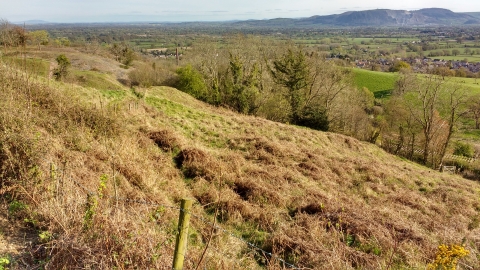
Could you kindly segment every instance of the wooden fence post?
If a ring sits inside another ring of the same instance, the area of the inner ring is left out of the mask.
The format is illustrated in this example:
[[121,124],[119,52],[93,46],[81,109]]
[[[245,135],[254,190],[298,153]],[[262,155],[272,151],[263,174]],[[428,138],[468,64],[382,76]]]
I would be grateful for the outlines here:
[[184,258],[186,253],[188,238],[188,231],[190,216],[190,212],[193,200],[189,199],[182,199],[181,204],[178,227],[178,234],[177,234],[175,250],[173,264],[173,270],[183,270]]
[[56,179],[56,174],[55,165],[52,163],[50,163],[50,176],[52,183],[55,183],[55,189],[53,193],[54,193],[56,197],[57,196],[59,189],[59,184],[55,181]]
[[67,164],[67,160],[64,160],[62,166],[63,164],[63,170],[61,179],[59,179],[59,189],[60,187],[59,194],[62,198],[64,194],[62,193],[65,191],[63,191],[65,180],[66,168]]

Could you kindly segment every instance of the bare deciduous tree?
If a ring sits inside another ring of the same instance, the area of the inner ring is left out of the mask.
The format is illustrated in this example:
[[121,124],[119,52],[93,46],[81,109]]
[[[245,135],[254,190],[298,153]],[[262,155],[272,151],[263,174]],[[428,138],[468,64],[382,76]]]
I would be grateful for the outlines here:
[[389,116],[389,120],[395,127],[389,134],[397,134],[398,140],[398,144],[394,151],[395,153],[404,147],[406,139],[405,135],[409,134],[411,144],[409,147],[411,151],[410,159],[412,158],[414,149],[417,144],[422,156],[421,160],[425,164],[435,167],[441,162],[454,132],[456,124],[461,116],[465,114],[466,110],[466,103],[468,96],[465,90],[457,84],[444,80],[440,77],[433,75],[429,75],[424,78],[420,78],[416,75],[412,73],[403,73],[400,78],[395,91],[395,95],[387,106],[387,111]]

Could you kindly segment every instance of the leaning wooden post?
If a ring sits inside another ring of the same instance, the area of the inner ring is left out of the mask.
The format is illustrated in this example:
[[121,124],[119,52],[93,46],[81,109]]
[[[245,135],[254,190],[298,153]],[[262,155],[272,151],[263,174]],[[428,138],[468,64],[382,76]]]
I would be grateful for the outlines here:
[[53,192],[57,197],[59,186],[59,185],[56,181],[56,169],[54,164],[52,163],[50,163],[50,177],[53,184],[54,182],[55,186],[55,191]]
[[188,231],[190,216],[190,212],[193,200],[189,199],[182,199],[181,204],[178,227],[178,232],[176,240],[175,252],[174,256],[173,265],[173,270],[183,270],[184,258],[186,251],[187,247],[188,235]]

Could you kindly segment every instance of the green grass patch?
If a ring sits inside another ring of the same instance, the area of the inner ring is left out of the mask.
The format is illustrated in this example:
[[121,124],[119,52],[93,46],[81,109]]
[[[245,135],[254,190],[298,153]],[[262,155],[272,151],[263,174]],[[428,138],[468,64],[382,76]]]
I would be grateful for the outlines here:
[[469,91],[469,93],[474,94],[480,94],[480,79],[468,78],[456,77],[452,77],[447,79],[451,81],[457,83],[461,86],[466,87]]
[[169,115],[174,115],[180,112],[183,112],[182,115],[186,112],[187,109],[182,105],[165,99],[154,97],[146,97],[146,102],[151,105],[159,109],[165,113]]
[[359,88],[365,87],[375,94],[375,98],[384,98],[390,95],[394,88],[397,77],[396,73],[392,73],[378,72],[361,69],[357,68],[353,69],[355,85]]
[[105,97],[109,99],[121,100],[127,96],[126,92],[122,90],[100,90],[100,93]]
[[470,130],[463,130],[456,135],[462,139],[468,139],[479,140],[480,138],[480,130],[477,130],[474,129]]
[[[458,54],[460,55],[452,56],[433,56],[429,58],[437,59],[441,59],[447,61],[451,60],[454,61],[461,61],[465,59],[466,59],[470,62],[475,62],[473,63],[480,62],[480,55],[477,54],[473,55],[467,54],[469,55],[462,54]],[[427,51],[423,53],[425,54],[424,55],[428,56],[428,53],[426,53],[431,51]]]
[[29,74],[33,74],[37,76],[44,77],[46,78],[48,76],[50,67],[50,63],[49,62],[42,59],[36,58],[24,58],[20,56],[16,57],[3,57],[3,62],[7,65],[11,65],[16,67],[20,69],[21,70],[26,70]]

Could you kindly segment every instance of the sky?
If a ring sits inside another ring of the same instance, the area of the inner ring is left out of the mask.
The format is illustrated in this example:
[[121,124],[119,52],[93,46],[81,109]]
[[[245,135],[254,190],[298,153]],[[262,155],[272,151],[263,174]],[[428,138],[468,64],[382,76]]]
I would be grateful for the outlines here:
[[173,22],[192,21],[216,21],[281,18],[296,18],[323,15],[338,14],[347,11],[378,9],[391,9],[414,10],[433,7],[444,8],[457,12],[480,12],[480,0],[405,0],[397,1],[375,0],[270,0],[197,0],[97,0],[0,0],[0,19],[16,22],[21,22],[31,20],[42,20],[50,22],[116,22],[155,21],[162,22],[169,21]]

